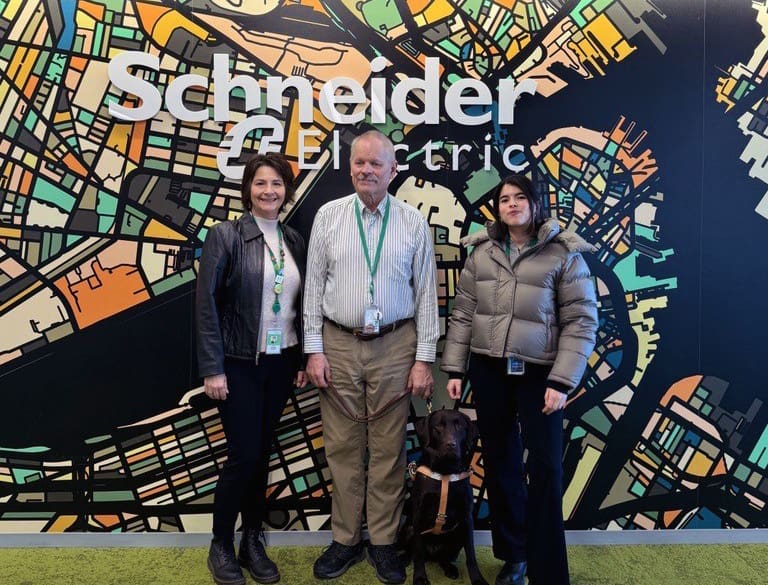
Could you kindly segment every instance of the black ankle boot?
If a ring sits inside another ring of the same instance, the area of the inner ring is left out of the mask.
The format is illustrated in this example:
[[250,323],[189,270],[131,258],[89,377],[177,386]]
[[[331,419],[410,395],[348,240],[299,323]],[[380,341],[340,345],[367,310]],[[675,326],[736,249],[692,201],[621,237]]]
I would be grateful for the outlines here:
[[260,532],[254,529],[244,529],[242,535],[239,552],[239,561],[242,566],[247,568],[252,578],[258,583],[266,584],[278,582],[280,578],[279,572],[276,565],[267,555],[263,545],[259,538]]
[[524,561],[506,561],[496,579],[495,585],[524,585],[525,581],[525,575],[527,571],[527,563]]
[[245,579],[235,556],[233,542],[230,540],[214,539],[211,542],[207,561],[207,565],[217,585],[245,585]]

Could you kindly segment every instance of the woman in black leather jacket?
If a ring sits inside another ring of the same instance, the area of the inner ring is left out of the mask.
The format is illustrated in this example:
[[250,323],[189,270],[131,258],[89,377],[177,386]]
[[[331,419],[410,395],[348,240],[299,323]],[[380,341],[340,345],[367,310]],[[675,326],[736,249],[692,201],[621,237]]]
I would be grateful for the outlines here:
[[[254,156],[245,166],[241,189],[242,202],[246,212],[237,219],[216,224],[207,235],[199,266],[196,303],[198,363],[206,394],[217,402],[228,446],[227,460],[220,472],[214,499],[213,534],[207,564],[217,585],[245,585],[240,563],[247,568],[254,580],[260,583],[273,583],[279,580],[278,567],[269,559],[259,538],[266,507],[266,484],[273,433],[294,385],[304,386],[305,375],[301,368],[301,293],[306,260],[304,240],[296,231],[278,221],[279,212],[294,196],[294,174],[288,161],[278,153]],[[235,557],[233,538],[238,512],[242,519],[242,536],[238,558]]]

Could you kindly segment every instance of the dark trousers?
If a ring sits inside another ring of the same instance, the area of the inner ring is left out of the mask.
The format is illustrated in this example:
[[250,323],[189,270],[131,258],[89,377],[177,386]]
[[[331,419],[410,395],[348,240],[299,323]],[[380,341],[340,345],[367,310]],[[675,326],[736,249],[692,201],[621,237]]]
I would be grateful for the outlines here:
[[[494,555],[501,560],[528,561],[528,575],[531,585],[569,585],[569,580],[562,511],[562,456],[563,410],[547,415],[542,413],[544,396],[550,367],[527,363],[523,376],[506,375],[506,360],[472,353],[468,371],[481,436],[485,477],[490,513]],[[523,450],[528,449],[527,462],[523,464]]]
[[227,400],[219,402],[218,406],[227,442],[227,459],[219,475],[214,498],[213,531],[214,537],[227,540],[232,540],[238,512],[242,514],[242,526],[259,530],[265,515],[268,467],[274,431],[292,389],[294,377],[299,368],[301,357],[298,345],[284,350],[280,355],[260,355],[258,365],[249,360],[225,359],[225,368],[229,393]]

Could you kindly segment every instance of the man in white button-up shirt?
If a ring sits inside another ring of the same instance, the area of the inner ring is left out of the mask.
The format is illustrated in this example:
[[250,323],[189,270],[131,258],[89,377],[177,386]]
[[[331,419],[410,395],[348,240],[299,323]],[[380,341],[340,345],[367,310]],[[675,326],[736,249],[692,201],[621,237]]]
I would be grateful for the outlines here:
[[[411,393],[425,399],[431,395],[433,383],[431,371],[439,335],[434,252],[429,226],[419,211],[388,194],[388,186],[397,171],[392,141],[378,131],[369,131],[357,137],[352,143],[350,166],[355,193],[322,206],[316,216],[309,244],[304,311],[305,351],[309,356],[306,370],[311,381],[319,388],[324,429],[324,445],[333,483],[332,529],[334,542],[316,561],[313,572],[317,578],[336,578],[363,557],[361,529],[364,503],[371,545],[368,553],[380,581],[399,584],[405,580],[405,570],[393,547],[402,509],[406,460],[405,435]],[[366,445],[368,452],[368,480],[366,485]]]

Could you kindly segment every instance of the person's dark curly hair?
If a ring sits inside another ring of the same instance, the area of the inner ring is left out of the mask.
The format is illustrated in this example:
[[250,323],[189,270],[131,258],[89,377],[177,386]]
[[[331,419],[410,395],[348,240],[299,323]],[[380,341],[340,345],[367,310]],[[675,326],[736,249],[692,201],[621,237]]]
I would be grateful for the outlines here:
[[251,158],[245,165],[241,186],[241,201],[244,209],[250,211],[252,206],[251,199],[251,184],[256,173],[261,166],[268,166],[274,169],[282,179],[285,186],[286,196],[279,210],[281,213],[287,204],[293,201],[295,195],[294,174],[293,170],[288,160],[280,153],[270,152],[265,154],[258,154]]

